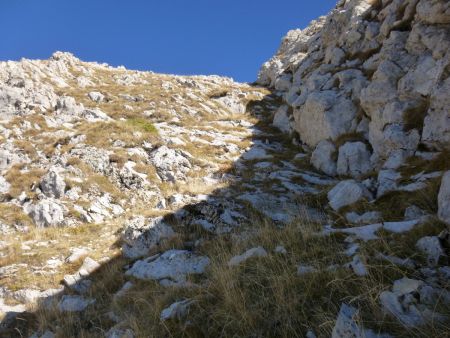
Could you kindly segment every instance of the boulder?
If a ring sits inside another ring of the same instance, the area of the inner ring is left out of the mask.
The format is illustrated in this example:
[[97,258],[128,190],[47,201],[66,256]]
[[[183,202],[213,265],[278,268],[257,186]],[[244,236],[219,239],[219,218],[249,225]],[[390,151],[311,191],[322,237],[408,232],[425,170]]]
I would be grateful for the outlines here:
[[298,132],[302,141],[309,146],[316,146],[320,141],[328,139],[334,140],[344,134],[354,131],[357,126],[356,120],[357,108],[351,100],[339,95],[334,91],[329,90],[327,91],[321,91],[313,92],[309,94],[304,105],[299,109],[294,110],[295,128]]
[[31,218],[35,224],[39,227],[49,227],[61,225],[64,220],[64,216],[66,212],[66,208],[56,200],[51,198],[47,198],[39,201],[35,204],[28,204],[23,207],[25,211]]
[[89,250],[87,248],[81,247],[83,248],[73,248],[70,250],[71,254],[64,260],[68,263],[74,263],[81,259],[89,254]]
[[175,234],[171,226],[167,225],[164,221],[162,217],[157,217],[147,219],[142,216],[134,218],[126,224],[122,234],[122,239],[124,242],[122,249],[124,256],[130,258],[136,258],[144,256],[152,249],[160,244],[163,240],[172,238]]
[[359,313],[357,309],[344,303],[341,305],[339,313],[334,327],[332,333],[332,338],[390,338],[391,336],[387,334],[383,334],[377,333],[369,329],[365,329],[358,324],[359,317]]
[[433,266],[433,267],[437,265],[441,256],[446,256],[446,255],[440,241],[439,237],[435,236],[427,236],[417,240],[416,247],[427,256],[427,261],[429,266]]
[[247,260],[251,258],[258,257],[263,257],[267,256],[267,253],[265,249],[261,247],[256,247],[251,249],[250,249],[241,255],[235,256],[230,259],[228,263],[229,266],[235,266],[239,265]]
[[285,105],[283,105],[276,111],[273,120],[273,125],[283,132],[290,134],[294,131],[293,130],[291,123],[291,118],[289,114],[289,106]]
[[450,225],[450,171],[446,171],[443,175],[440,188],[438,195],[438,216],[441,220]]
[[48,197],[53,198],[60,198],[64,196],[66,185],[64,178],[60,175],[61,169],[56,167],[52,167],[42,178],[40,184],[40,188],[43,193]]
[[335,157],[336,152],[336,148],[333,143],[327,140],[324,140],[319,142],[312,154],[311,159],[311,163],[316,169],[320,170],[326,174],[334,177],[337,173],[337,167]]
[[448,108],[450,105],[450,98],[448,94],[450,91],[450,78],[448,78],[438,86],[434,87],[431,95],[429,108],[424,120],[422,136],[422,142],[423,142],[430,147],[441,150],[446,148],[450,142],[450,112]]
[[186,174],[191,170],[192,166],[189,160],[192,156],[188,153],[184,151],[180,150],[171,149],[166,146],[162,146],[151,152],[149,158],[152,163],[156,168],[158,176],[164,181],[175,182],[179,180],[186,180]]
[[3,176],[0,176],[0,194],[5,194],[9,192],[10,186],[10,185]]
[[180,320],[187,316],[189,309],[190,306],[195,303],[195,302],[196,301],[187,299],[188,300],[178,301],[172,304],[168,307],[164,309],[161,313],[160,317],[161,321],[165,321],[171,319],[176,319]]
[[373,196],[372,195],[363,184],[359,183],[354,180],[345,180],[347,181],[342,181],[336,185],[333,189],[328,192],[328,197],[329,203],[333,210],[337,211],[341,208],[355,203],[363,199],[372,200]]
[[94,91],[88,93],[88,97],[93,101],[97,103],[103,102],[105,98],[105,97],[102,93]]
[[203,274],[210,262],[209,258],[203,256],[199,256],[187,250],[168,250],[160,256],[153,256],[146,259],[137,261],[126,273],[127,276],[132,276],[139,279],[148,280],[155,280],[159,281],[166,280],[170,280],[179,283],[184,283],[187,275],[196,274]]
[[58,307],[59,311],[64,312],[79,312],[83,311],[90,305],[95,303],[95,299],[87,299],[81,296],[64,295],[58,304]]
[[351,176],[356,178],[360,178],[372,170],[372,167],[370,161],[370,157],[371,155],[366,145],[362,142],[348,142],[339,148],[339,153],[337,163],[337,174],[342,175]]

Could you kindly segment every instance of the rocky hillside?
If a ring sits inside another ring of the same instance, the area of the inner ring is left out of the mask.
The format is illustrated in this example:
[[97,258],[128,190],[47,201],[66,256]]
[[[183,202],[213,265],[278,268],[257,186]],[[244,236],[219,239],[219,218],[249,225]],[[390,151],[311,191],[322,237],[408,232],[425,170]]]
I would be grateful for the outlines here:
[[302,30],[289,31],[275,56],[263,65],[254,86],[218,76],[177,76],[134,71],[81,61],[69,53],[56,52],[50,59],[0,63],[0,337],[297,337],[449,337],[450,327],[450,56],[450,2],[443,0],[341,0],[333,11]]

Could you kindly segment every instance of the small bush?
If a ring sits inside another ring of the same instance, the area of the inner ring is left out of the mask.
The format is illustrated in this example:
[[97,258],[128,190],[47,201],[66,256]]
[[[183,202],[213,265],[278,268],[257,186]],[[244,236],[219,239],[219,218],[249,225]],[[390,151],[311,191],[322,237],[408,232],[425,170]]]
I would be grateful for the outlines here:
[[157,133],[157,130],[154,125],[145,119],[141,118],[131,118],[126,120],[126,123],[138,129],[143,132],[150,133]]

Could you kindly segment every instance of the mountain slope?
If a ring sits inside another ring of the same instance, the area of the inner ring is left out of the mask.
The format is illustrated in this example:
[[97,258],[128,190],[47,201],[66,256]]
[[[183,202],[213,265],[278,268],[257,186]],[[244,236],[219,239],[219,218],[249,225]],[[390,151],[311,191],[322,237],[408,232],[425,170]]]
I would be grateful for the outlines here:
[[50,59],[0,63],[0,336],[11,337],[217,337],[448,337],[450,311],[449,234],[450,214],[449,107],[450,3],[438,0],[384,1],[351,0],[339,2],[334,10],[304,29],[288,32],[275,56],[262,66],[256,85],[243,84],[218,76],[180,76],[134,71],[81,61],[69,53],[56,52]]

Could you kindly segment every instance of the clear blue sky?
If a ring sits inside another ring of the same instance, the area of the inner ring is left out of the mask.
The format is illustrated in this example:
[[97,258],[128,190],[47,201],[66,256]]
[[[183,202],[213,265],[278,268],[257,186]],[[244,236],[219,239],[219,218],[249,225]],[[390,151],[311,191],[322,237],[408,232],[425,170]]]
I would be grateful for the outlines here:
[[318,0],[312,1],[290,0],[77,0],[0,0],[0,60],[17,60],[23,57],[45,59],[57,50],[70,51],[83,60],[105,62],[115,66],[123,64],[126,68],[176,74],[215,74],[230,76],[239,81],[254,81],[260,65],[274,54],[282,37],[289,29],[305,27],[311,20],[326,13],[333,8],[337,0]]

